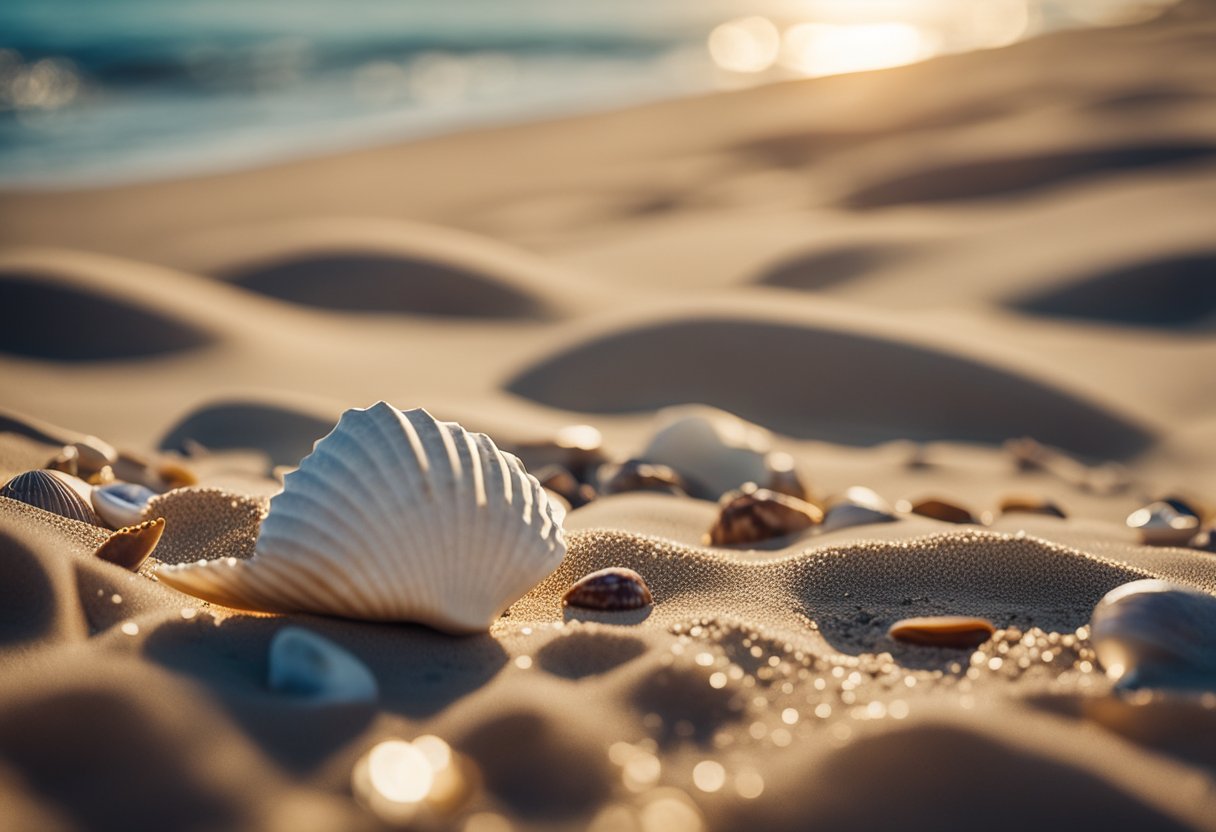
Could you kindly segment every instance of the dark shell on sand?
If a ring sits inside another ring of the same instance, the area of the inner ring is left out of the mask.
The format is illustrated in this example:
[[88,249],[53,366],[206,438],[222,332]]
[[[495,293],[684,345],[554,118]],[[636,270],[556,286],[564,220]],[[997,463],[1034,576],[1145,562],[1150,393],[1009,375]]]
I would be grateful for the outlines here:
[[713,545],[729,545],[753,543],[789,535],[809,528],[823,521],[823,513],[819,508],[803,500],[766,489],[757,489],[753,487],[723,498],[720,504],[719,516],[708,534],[708,541]]
[[772,491],[787,495],[802,500],[808,499],[811,495],[810,490],[802,478],[793,457],[785,452],[771,452],[766,458],[766,464],[769,474],[765,487]]
[[[88,501],[69,484],[74,478],[59,471],[37,470],[23,473],[14,477],[0,489],[0,496],[7,497],[74,520],[98,526],[104,525],[94,512]],[[80,487],[87,490],[87,484],[81,482]]]
[[563,605],[610,612],[638,609],[653,603],[653,597],[644,579],[636,571],[621,567],[611,567],[588,574],[571,586],[564,595],[562,601]]
[[906,510],[911,513],[950,523],[961,524],[978,523],[977,519],[972,512],[961,506],[942,499],[929,498],[916,501],[907,506]]
[[960,648],[973,648],[987,641],[995,631],[994,626],[986,619],[960,616],[935,616],[905,619],[898,621],[889,628],[888,635],[897,641],[924,646]]
[[533,474],[544,488],[559,495],[569,503],[572,508],[578,508],[594,500],[597,496],[594,487],[588,484],[580,482],[571,471],[559,465],[548,465]]
[[653,491],[680,496],[685,495],[688,491],[687,483],[683,479],[674,469],[666,465],[645,462],[640,460],[630,460],[615,466],[605,466],[600,469],[600,492],[607,495],[635,491]]
[[1028,495],[1011,495],[1002,499],[999,505],[999,513],[1002,515],[1020,513],[1035,514],[1060,518],[1066,518],[1066,513],[1054,502],[1045,498]]
[[157,546],[165,528],[165,518],[158,518],[135,525],[119,529],[96,550],[94,556],[132,571],[137,571]]

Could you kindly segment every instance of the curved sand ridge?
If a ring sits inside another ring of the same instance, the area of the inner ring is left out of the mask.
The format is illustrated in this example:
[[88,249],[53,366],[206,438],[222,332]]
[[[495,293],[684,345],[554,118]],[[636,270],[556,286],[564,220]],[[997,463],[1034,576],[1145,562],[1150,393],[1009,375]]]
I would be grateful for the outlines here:
[[444,227],[397,221],[326,219],[219,230],[181,239],[165,255],[174,263],[184,264],[192,271],[213,275],[250,291],[295,304],[335,311],[393,313],[455,318],[543,320],[557,316],[567,305],[556,288],[579,283],[573,275],[511,246],[481,236]]
[[1216,250],[1207,249],[1173,253],[1142,261],[1118,265],[1054,285],[1044,290],[1012,299],[1009,304],[1019,311],[1049,317],[1086,320],[1102,323],[1169,328],[1209,329],[1216,320]]
[[793,437],[866,444],[889,439],[951,439],[992,443],[1025,435],[1082,454],[1116,458],[1136,453],[1151,444],[1152,432],[1110,406],[1097,404],[1067,386],[1051,383],[1047,369],[993,355],[990,360],[974,343],[969,349],[941,337],[875,318],[848,318],[842,310],[800,308],[801,316],[783,316],[779,306],[768,305],[749,315],[739,312],[674,313],[659,321],[602,326],[599,333],[578,335],[507,382],[506,390],[545,404],[574,411],[609,413],[648,410],[668,405],[695,402],[711,404]]
[[157,357],[216,345],[235,337],[259,337],[268,319],[281,324],[294,310],[199,277],[140,262],[89,253],[51,249],[13,249],[0,255],[0,350],[31,358],[65,361],[94,361]]

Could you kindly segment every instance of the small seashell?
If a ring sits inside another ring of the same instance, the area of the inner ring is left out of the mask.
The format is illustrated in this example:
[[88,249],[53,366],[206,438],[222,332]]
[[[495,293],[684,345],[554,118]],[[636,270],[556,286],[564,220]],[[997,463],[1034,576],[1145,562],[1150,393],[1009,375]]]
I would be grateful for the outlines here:
[[1036,514],[1061,518],[1066,518],[1066,513],[1054,502],[1048,499],[1031,495],[1010,495],[1001,500],[998,507],[998,511],[1000,515],[1020,513]]
[[1146,579],[1124,584],[1109,592],[1095,608],[1091,622],[1091,639],[1098,658],[1108,674],[1121,688],[1152,687],[1216,688],[1216,597],[1197,590],[1155,579]]
[[618,465],[603,465],[600,470],[599,492],[606,495],[637,491],[654,491],[679,496],[687,493],[687,483],[674,469],[668,466],[635,460],[630,460]]
[[119,454],[113,446],[94,436],[88,436],[71,444],[77,452],[78,475],[87,480],[100,472],[103,468],[114,465],[119,460]]
[[883,498],[867,487],[855,486],[847,489],[840,497],[829,501],[821,527],[824,533],[848,527],[896,521],[898,518]]
[[1216,530],[1212,529],[1207,529],[1196,534],[1187,544],[1188,547],[1194,549],[1202,551],[1216,553]]
[[608,458],[602,447],[603,443],[600,431],[593,426],[582,424],[564,426],[549,440],[516,443],[513,449],[525,464],[535,470],[552,465],[558,465],[568,470],[582,482],[588,481],[597,467],[607,462]]
[[979,522],[970,511],[963,507],[945,500],[934,498],[925,498],[913,502],[905,500],[899,501],[896,507],[898,511],[919,515],[946,522],[958,524],[971,524]]
[[561,523],[565,513],[513,455],[502,453],[486,435],[469,433],[456,423],[437,421],[422,408],[403,412],[383,402],[369,408],[348,410],[334,428],[286,479],[284,489],[272,498],[251,559],[230,558],[158,568],[157,577],[171,587],[229,607],[266,612],[310,612],[365,620],[418,622],[451,633],[483,632],[515,601],[556,568],[566,552]]
[[812,494],[799,474],[795,460],[790,454],[782,452],[774,452],[767,455],[766,462],[768,470],[768,475],[764,486],[769,490],[790,496],[802,500],[808,500]]
[[549,465],[536,472],[535,476],[542,486],[561,497],[574,508],[580,507],[594,500],[596,496],[595,488],[588,484],[579,482],[572,472],[560,465]]
[[124,482],[100,486],[93,489],[91,495],[92,507],[102,520],[111,527],[116,529],[140,523],[143,518],[143,510],[157,494],[145,486]]
[[918,645],[957,648],[973,648],[987,641],[995,631],[994,625],[986,619],[961,616],[933,616],[904,619],[896,622],[888,629],[888,635],[895,640]]
[[609,612],[638,609],[653,603],[653,597],[644,579],[634,570],[622,567],[610,567],[590,573],[573,584],[562,597],[562,605]]
[[52,459],[47,463],[46,468],[50,470],[56,470],[70,475],[76,478],[79,474],[79,453],[75,446],[68,445],[63,447],[61,451]]
[[134,525],[121,528],[108,538],[94,553],[96,557],[134,572],[138,571],[159,543],[165,527],[165,519],[160,517]]
[[724,411],[704,406],[686,406],[663,409],[657,416],[661,426],[639,457],[645,461],[670,466],[689,482],[704,490],[693,495],[714,499],[748,482],[763,483],[768,481],[769,469],[766,461],[771,448],[771,436],[768,431]]
[[49,470],[37,470],[23,473],[14,477],[0,489],[0,496],[10,498],[71,519],[99,526],[104,525],[92,509],[88,499],[82,494],[88,494],[89,485],[61,472]]
[[1137,510],[1128,516],[1126,522],[1129,527],[1138,531],[1142,542],[1148,545],[1161,546],[1183,546],[1199,531],[1200,519],[1196,514],[1180,509],[1185,508],[1184,504],[1174,504],[1164,501],[1157,501]]
[[273,690],[306,700],[311,704],[326,705],[375,702],[378,697],[378,685],[371,671],[355,656],[330,640],[303,628],[288,625],[277,632],[270,642],[268,660],[268,687]]
[[179,462],[171,460],[159,462],[155,467],[155,473],[157,478],[162,484],[165,491],[197,485],[199,481],[198,477],[190,468]]
[[84,479],[91,485],[97,486],[110,484],[116,481],[116,478],[112,468],[107,465],[94,472]]
[[709,544],[721,546],[753,543],[797,533],[822,522],[823,514],[819,508],[800,499],[765,489],[758,489],[753,486],[740,492],[726,495],[719,504],[719,516],[707,536]]

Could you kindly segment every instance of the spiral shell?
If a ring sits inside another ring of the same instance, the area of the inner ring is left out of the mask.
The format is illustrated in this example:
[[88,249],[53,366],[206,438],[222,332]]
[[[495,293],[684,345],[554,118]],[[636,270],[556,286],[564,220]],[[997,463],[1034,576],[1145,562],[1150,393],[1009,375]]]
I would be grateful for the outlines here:
[[365,620],[418,622],[452,633],[483,632],[516,600],[557,567],[566,552],[561,524],[565,513],[513,455],[501,452],[486,435],[469,433],[457,424],[437,421],[422,408],[402,412],[382,401],[371,408],[348,410],[333,429],[285,480],[284,490],[272,498],[252,559],[228,559],[160,568],[157,574],[162,582],[203,599],[241,609],[269,612],[310,612]]

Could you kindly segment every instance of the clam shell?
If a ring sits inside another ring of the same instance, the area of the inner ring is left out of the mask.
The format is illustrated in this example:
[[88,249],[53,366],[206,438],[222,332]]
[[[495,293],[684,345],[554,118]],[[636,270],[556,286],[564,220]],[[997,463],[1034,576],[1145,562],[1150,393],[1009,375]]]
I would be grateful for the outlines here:
[[563,596],[562,605],[600,611],[622,611],[638,609],[653,603],[652,594],[644,579],[634,570],[622,567],[609,567],[586,575],[571,586]]
[[13,478],[0,489],[0,496],[10,498],[65,517],[98,526],[103,525],[91,507],[86,496],[91,486],[59,471],[37,470],[20,474]]
[[1128,515],[1126,523],[1131,528],[1137,530],[1143,543],[1158,546],[1184,546],[1199,530],[1200,518],[1192,512],[1185,510],[1182,504],[1163,501],[1156,501]]
[[771,449],[771,436],[768,431],[724,411],[704,406],[665,408],[658,416],[661,426],[640,456],[644,460],[669,466],[689,481],[705,489],[699,496],[714,499],[748,482],[767,483],[769,474],[767,456]]
[[133,572],[138,571],[158,544],[165,529],[165,518],[158,518],[119,529],[95,551],[95,556],[103,560],[123,567]]
[[157,494],[147,487],[131,483],[114,483],[94,488],[91,494],[91,503],[94,510],[106,524],[113,528],[118,529],[140,523],[143,518],[143,510]]
[[288,626],[278,631],[270,642],[268,658],[268,687],[272,690],[305,700],[310,704],[325,705],[374,702],[378,697],[378,685],[371,671],[354,655],[326,638],[300,627]]
[[1091,640],[1098,658],[1109,676],[1117,680],[1120,687],[1175,687],[1216,689],[1216,597],[1200,591],[1160,580],[1146,579],[1122,585],[1109,592],[1095,608],[1091,622]]
[[988,640],[996,630],[992,623],[982,618],[959,616],[931,616],[905,619],[898,621],[889,628],[888,634],[895,640],[917,645],[959,648],[970,648],[978,646]]
[[709,544],[722,546],[753,543],[785,536],[810,528],[823,521],[823,514],[819,508],[800,499],[765,489],[751,487],[723,498],[720,504],[718,518],[707,536]]
[[860,486],[854,486],[846,490],[843,495],[829,502],[821,527],[824,533],[848,527],[896,521],[898,517],[894,514],[889,504],[873,490]]
[[513,455],[502,453],[486,435],[468,433],[456,423],[439,422],[421,408],[402,412],[383,402],[366,409],[348,410],[334,428],[285,480],[284,490],[272,498],[252,559],[234,558],[159,568],[157,578],[174,588],[229,607],[268,612],[310,612],[365,620],[418,622],[453,634],[484,631],[516,600],[556,568],[565,554],[561,509]]

